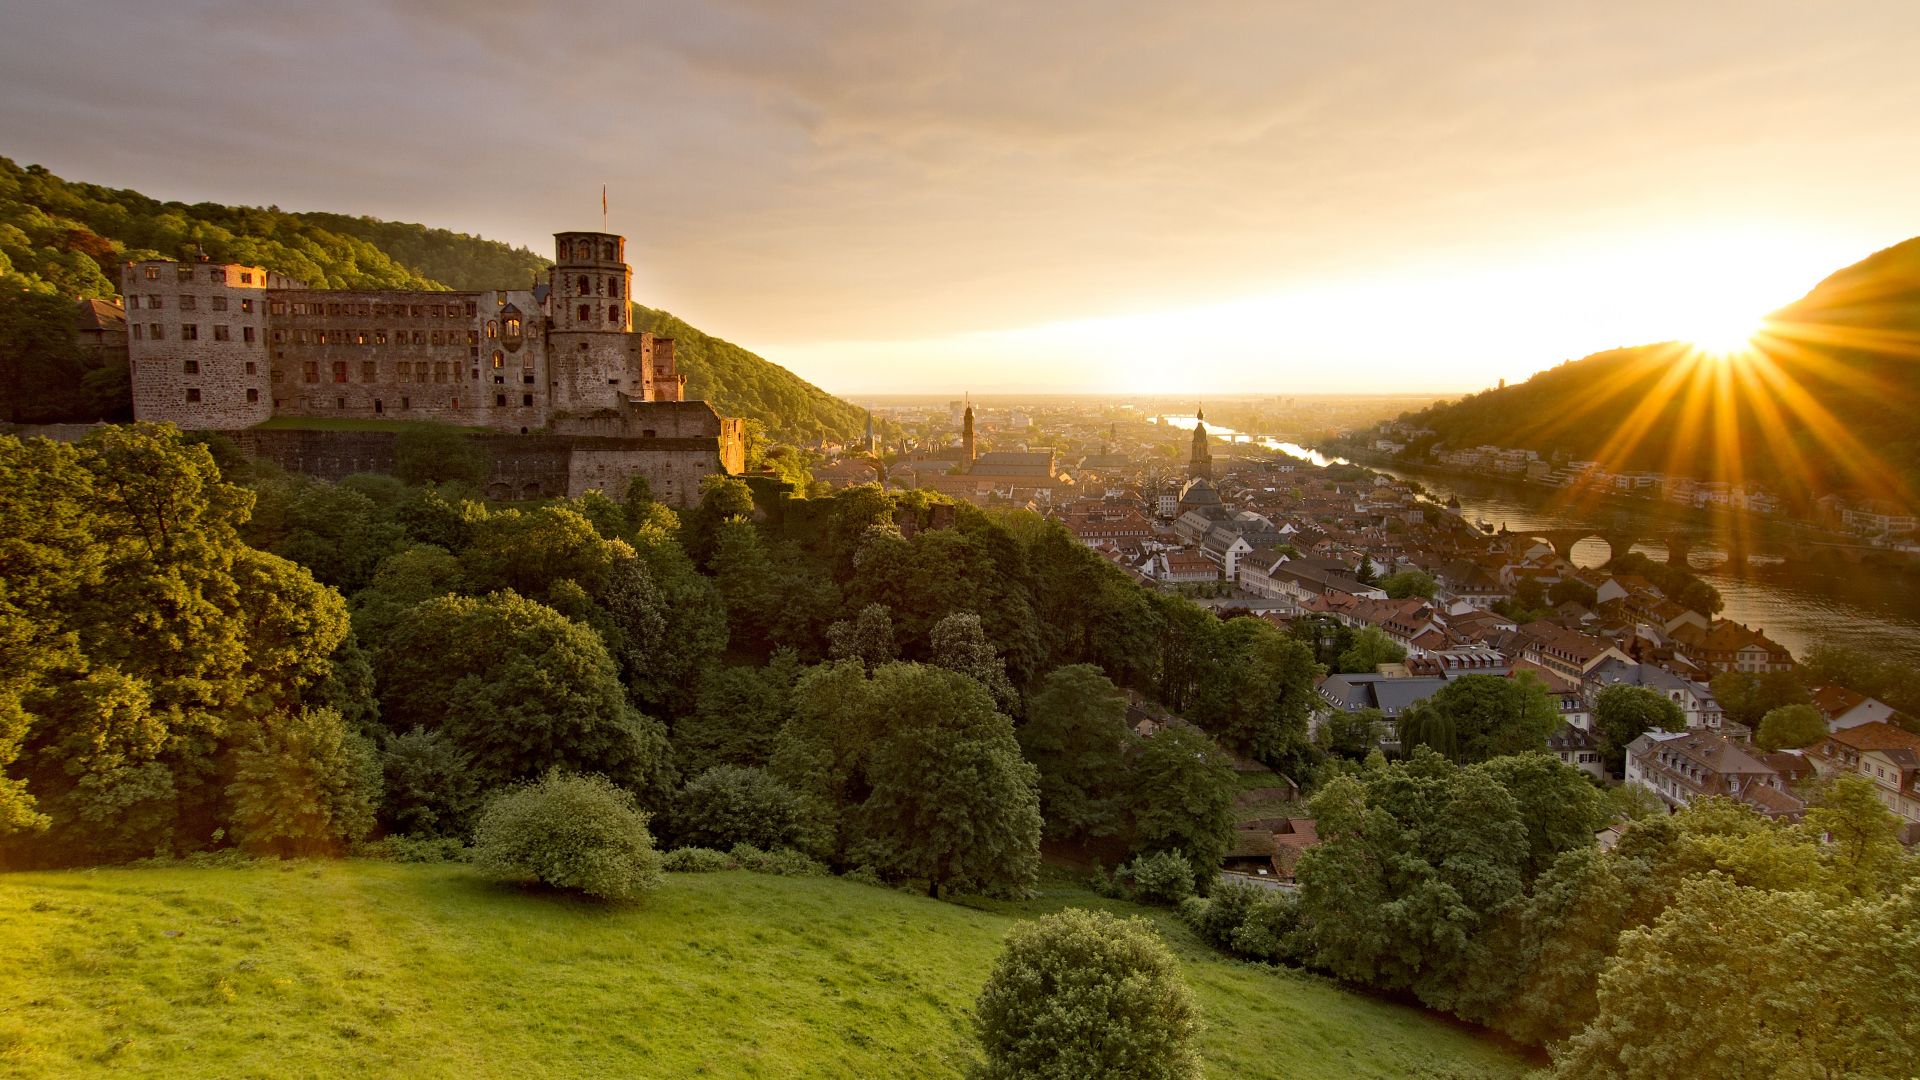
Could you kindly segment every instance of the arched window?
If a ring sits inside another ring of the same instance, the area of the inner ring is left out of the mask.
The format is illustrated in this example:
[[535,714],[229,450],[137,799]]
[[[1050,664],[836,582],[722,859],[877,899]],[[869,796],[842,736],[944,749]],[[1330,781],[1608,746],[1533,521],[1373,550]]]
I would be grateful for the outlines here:
[[497,351],[493,353],[492,362],[492,366],[496,369],[501,369],[504,365],[504,353]]
[[615,257],[613,241],[604,241],[602,244],[602,259],[606,261],[612,261]]
[[622,323],[621,309],[619,305],[610,305],[608,311],[608,318],[611,323],[617,326]]
[[499,333],[497,320],[488,320],[486,327],[486,335],[489,340],[497,339]]
[[521,333],[521,319],[517,316],[508,316],[505,321],[505,332],[508,337],[518,337]]
[[578,294],[584,296],[591,295],[592,289],[590,278],[586,275],[580,275],[578,278]]

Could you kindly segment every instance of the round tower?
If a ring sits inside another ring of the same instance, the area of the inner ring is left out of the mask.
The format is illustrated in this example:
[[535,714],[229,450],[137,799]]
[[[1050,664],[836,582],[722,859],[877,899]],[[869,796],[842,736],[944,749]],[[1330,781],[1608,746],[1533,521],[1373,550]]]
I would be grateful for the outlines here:
[[556,258],[550,277],[551,328],[548,345],[552,403],[556,410],[576,412],[615,408],[621,392],[637,399],[645,399],[645,376],[638,352],[638,336],[630,334],[630,269],[624,258],[624,237],[603,232],[565,232],[555,234]]

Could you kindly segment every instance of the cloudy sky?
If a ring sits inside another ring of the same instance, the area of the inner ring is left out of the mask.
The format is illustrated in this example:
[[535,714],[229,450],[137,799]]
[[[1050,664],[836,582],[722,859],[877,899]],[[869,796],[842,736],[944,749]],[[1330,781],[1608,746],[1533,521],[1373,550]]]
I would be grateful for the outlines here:
[[1750,0],[1463,3],[1062,0],[1005,5],[894,0],[566,3],[11,0],[0,8],[0,155],[160,197],[353,212],[443,226],[548,250],[553,231],[598,225],[600,183],[611,187],[611,228],[632,237],[638,296],[845,393],[931,390],[1276,391],[1472,389],[1612,345],[1727,334],[1870,251],[1920,233],[1920,3]]

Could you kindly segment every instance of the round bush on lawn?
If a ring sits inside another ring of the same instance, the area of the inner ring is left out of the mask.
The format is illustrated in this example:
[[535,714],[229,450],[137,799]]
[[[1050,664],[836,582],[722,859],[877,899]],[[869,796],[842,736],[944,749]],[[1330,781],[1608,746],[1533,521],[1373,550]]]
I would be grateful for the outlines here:
[[493,798],[482,814],[476,827],[473,861],[484,870],[503,879],[534,878],[551,886],[610,900],[627,900],[655,886],[661,878],[660,860],[647,827],[647,815],[635,807],[632,795],[600,776],[551,773],[536,783],[519,785]]
[[1105,913],[1071,909],[1014,928],[976,1003],[975,1026],[986,1060],[973,1074],[980,1080],[1184,1080],[1201,1075],[1195,1044],[1199,1029],[1198,1010],[1170,952],[1144,919],[1121,919]]

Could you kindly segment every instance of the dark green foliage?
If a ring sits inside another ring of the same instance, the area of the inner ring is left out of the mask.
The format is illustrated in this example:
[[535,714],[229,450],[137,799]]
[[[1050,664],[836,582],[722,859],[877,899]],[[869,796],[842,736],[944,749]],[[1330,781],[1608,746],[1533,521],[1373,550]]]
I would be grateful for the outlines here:
[[631,794],[602,777],[551,772],[536,782],[517,785],[490,800],[476,825],[473,862],[487,872],[502,879],[534,879],[552,887],[612,901],[631,900],[660,883],[660,859],[647,828],[648,816],[636,808]]
[[254,485],[257,497],[254,513],[242,534],[249,544],[304,565],[319,580],[349,594],[369,584],[377,565],[403,545],[403,532],[373,499],[351,487],[288,475]]
[[250,493],[222,482],[206,446],[185,444],[171,426],[105,427],[74,445],[0,439],[0,622],[0,830],[28,830],[28,838],[8,838],[9,858],[27,862],[97,861],[203,848],[226,822],[224,762],[255,736],[268,718],[293,713],[319,696],[347,634],[344,602],[300,567],[243,545],[238,532],[253,502]]
[[676,843],[724,849],[742,843],[765,849],[787,848],[799,840],[803,822],[798,796],[762,769],[722,765],[707,770],[693,779],[675,796],[670,817],[671,831]]
[[1122,920],[1104,913],[1072,909],[1015,926],[975,1005],[975,1026],[985,1059],[971,1074],[978,1080],[1184,1080],[1202,1075],[1195,1043],[1201,1026],[1198,1011],[1173,956],[1144,919]]
[[1685,715],[1678,705],[1661,693],[1642,687],[1617,684],[1605,687],[1594,697],[1593,728],[1599,740],[1603,763],[1616,776],[1623,774],[1626,748],[1635,739],[1649,730],[1677,731],[1685,729]]
[[1920,671],[1890,659],[1863,651],[1829,644],[1811,646],[1799,659],[1799,670],[1808,686],[1839,685],[1883,701],[1909,716],[1920,717]]
[[1597,604],[1597,591],[1595,587],[1575,577],[1567,576],[1549,587],[1546,596],[1548,603],[1556,607],[1571,602],[1590,609]]
[[1225,749],[1283,770],[1297,769],[1312,759],[1307,720],[1320,701],[1314,687],[1322,671],[1308,647],[1259,619],[1242,617],[1208,628],[1204,652],[1190,660],[1196,672],[1185,715],[1200,727],[1213,734]]
[[1612,816],[1608,800],[1583,771],[1568,765],[1543,752],[1496,757],[1475,767],[1492,778],[1512,797],[1528,834],[1521,869],[1529,882],[1546,871],[1565,852],[1592,846],[1595,832],[1606,825]]
[[396,435],[394,447],[394,472],[401,480],[412,485],[451,483],[475,486],[485,482],[491,467],[486,451],[466,433],[456,428],[437,424],[410,425]]
[[1417,597],[1432,600],[1438,585],[1432,576],[1421,570],[1410,569],[1389,575],[1378,582],[1378,587],[1387,592],[1389,598],[1398,599]]
[[930,659],[932,663],[967,676],[987,690],[1000,710],[1016,717],[1021,710],[1018,697],[1007,675],[1005,662],[986,639],[980,617],[970,612],[958,612],[947,616],[934,626],[930,636]]
[[1724,606],[1718,591],[1700,579],[1685,567],[1654,560],[1639,551],[1617,554],[1605,567],[1612,573],[1635,575],[1649,580],[1671,599],[1685,607],[1711,617]]
[[381,762],[372,744],[351,729],[334,711],[323,709],[301,710],[259,721],[254,736],[235,753],[234,777],[225,791],[232,803],[230,831],[240,848],[256,855],[315,856],[342,854],[373,827],[382,789]]
[[1809,704],[1811,700],[1807,687],[1797,672],[1790,670],[1756,673],[1736,671],[1722,672],[1712,679],[1710,686],[1727,719],[1751,728],[1757,728],[1766,714],[1784,706]]
[[672,771],[664,730],[626,704],[613,662],[595,632],[509,590],[482,598],[447,596],[423,602],[405,612],[383,644],[376,660],[387,723],[398,730],[418,726],[439,731],[472,758],[474,774],[484,788],[533,777],[555,768],[604,774],[653,798],[662,798],[671,785]]
[[1380,665],[1399,663],[1406,659],[1406,649],[1391,640],[1379,627],[1367,626],[1353,634],[1351,645],[1338,657],[1338,670],[1347,673],[1373,673]]
[[74,341],[78,307],[69,294],[17,272],[9,273],[4,241],[0,241],[0,394],[5,394],[5,419],[14,423],[43,423],[67,421],[124,421],[131,417],[130,377],[123,357],[92,356]]
[[858,662],[871,670],[896,659],[898,655],[891,612],[883,604],[873,603],[863,608],[855,619],[838,621],[828,628],[829,658],[836,661],[849,660]]
[[1134,897],[1141,902],[1166,906],[1175,906],[1194,893],[1195,869],[1184,854],[1178,851],[1163,851],[1152,854],[1138,856],[1121,871],[1130,886]]
[[419,727],[387,738],[380,757],[384,786],[379,822],[389,832],[420,836],[465,837],[483,794],[472,769],[472,758],[443,734]]
[[714,665],[701,676],[697,703],[692,713],[676,722],[673,733],[676,756],[687,772],[694,775],[716,765],[760,766],[770,761],[779,731],[791,714],[791,693],[801,670],[792,652],[782,652],[762,668]]
[[1180,851],[1187,857],[1199,881],[1211,880],[1230,846],[1233,826],[1231,807],[1238,788],[1230,761],[1204,732],[1175,722],[1145,739],[1130,763],[1128,785],[1133,821],[1133,847],[1140,852]]
[[1755,741],[1763,750],[1797,749],[1809,746],[1823,739],[1828,733],[1827,723],[1819,710],[1809,704],[1782,705],[1767,712],[1763,717],[1755,734]]
[[850,661],[822,665],[801,678],[794,691],[794,714],[780,734],[771,771],[803,796],[810,817],[824,828],[816,849],[843,865],[866,865],[891,878],[924,880],[935,896],[947,886],[989,892],[1023,892],[1036,877],[1041,823],[1035,769],[1021,758],[1010,722],[976,682],[951,672],[915,664],[885,664],[868,674],[861,663]]
[[1344,670],[1342,658],[1352,646],[1354,631],[1332,615],[1308,613],[1295,618],[1290,628],[1290,634],[1303,643],[1313,652],[1315,661],[1331,670]]
[[1117,835],[1125,830],[1126,752],[1131,736],[1125,725],[1125,700],[1111,682],[1091,663],[1058,668],[1047,676],[1027,705],[1027,722],[1016,731],[1024,756],[1038,768],[1041,809],[1048,836],[1065,840]]
[[1320,725],[1317,734],[1323,749],[1329,754],[1355,761],[1361,760],[1379,748],[1384,716],[1378,709],[1363,709],[1353,712],[1333,710]]
[[1294,959],[1299,918],[1297,894],[1230,880],[1216,885],[1207,898],[1191,897],[1181,902],[1180,916],[1204,940],[1222,950],[1248,959],[1275,962]]
[[1538,680],[1525,673],[1513,678],[1473,674],[1452,681],[1432,696],[1410,708],[1399,721],[1403,745],[1430,747],[1455,762],[1470,763],[1496,756],[1544,749],[1546,740],[1561,723],[1557,710]]

